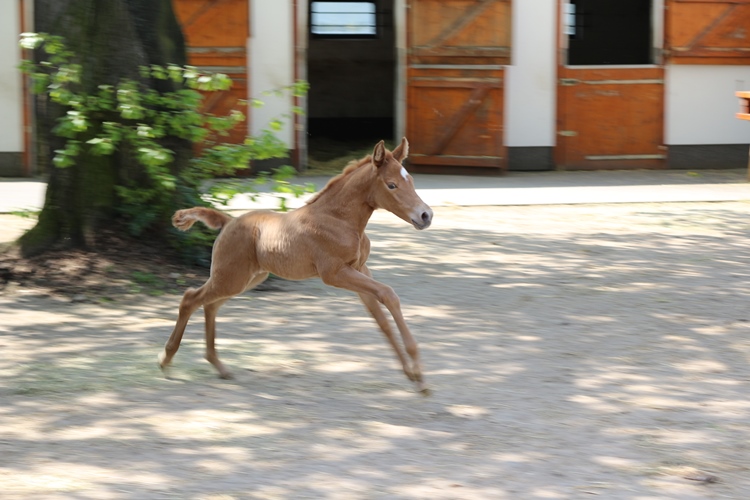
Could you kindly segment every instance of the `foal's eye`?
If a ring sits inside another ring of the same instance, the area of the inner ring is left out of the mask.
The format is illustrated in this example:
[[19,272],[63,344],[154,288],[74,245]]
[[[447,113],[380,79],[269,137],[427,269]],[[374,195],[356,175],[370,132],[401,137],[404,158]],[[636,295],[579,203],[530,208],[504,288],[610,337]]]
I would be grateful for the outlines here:
[[391,182],[387,184],[388,188],[392,190],[397,188],[395,187],[397,187],[395,183]]

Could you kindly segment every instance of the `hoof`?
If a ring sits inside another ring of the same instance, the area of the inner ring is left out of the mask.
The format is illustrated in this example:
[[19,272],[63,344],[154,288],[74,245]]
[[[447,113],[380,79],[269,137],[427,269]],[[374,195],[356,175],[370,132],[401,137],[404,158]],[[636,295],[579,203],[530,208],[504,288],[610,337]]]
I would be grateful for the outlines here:
[[160,352],[157,358],[158,364],[162,372],[166,373],[167,369],[171,363],[172,362],[166,361],[165,362],[166,354],[163,350],[162,352]]
[[161,371],[163,377],[167,380],[171,380],[172,378],[170,375],[169,365],[163,365],[159,364],[159,367]]
[[416,388],[419,393],[426,397],[432,395],[432,392],[422,380],[418,380],[416,384]]
[[229,372],[224,372],[219,374],[219,378],[221,379],[228,380],[233,380],[234,378],[233,374]]

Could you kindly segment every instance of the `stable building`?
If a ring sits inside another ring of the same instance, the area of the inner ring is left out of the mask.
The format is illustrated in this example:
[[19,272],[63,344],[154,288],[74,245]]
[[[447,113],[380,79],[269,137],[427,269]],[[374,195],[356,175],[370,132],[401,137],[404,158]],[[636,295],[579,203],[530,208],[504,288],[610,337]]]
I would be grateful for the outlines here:
[[[234,137],[238,141],[246,132],[259,133],[275,116],[288,119],[279,136],[289,145],[291,161],[300,169],[305,168],[308,152],[318,142],[334,137],[398,140],[403,135],[410,140],[410,168],[430,172],[461,173],[499,173],[510,170],[674,168],[742,168],[747,165],[750,126],[734,117],[739,108],[735,92],[750,89],[750,0],[369,0],[365,1],[265,0],[172,0],[186,36],[191,65],[228,74],[236,81],[233,89],[206,103],[217,114],[235,105],[236,99],[261,98],[266,106],[248,109],[248,126]],[[7,118],[4,129],[25,130],[16,86],[11,88],[0,86],[0,109]],[[11,18],[21,22],[24,1],[0,0],[14,7],[14,15],[0,20],[0,45],[16,44],[17,32],[9,37]],[[264,96],[262,92],[287,86],[299,78],[312,85],[306,98],[277,95]],[[5,151],[21,155],[28,140],[0,135],[0,166]],[[0,53],[0,71],[4,76],[13,65],[6,50]],[[306,111],[302,117],[291,112],[296,106]]]

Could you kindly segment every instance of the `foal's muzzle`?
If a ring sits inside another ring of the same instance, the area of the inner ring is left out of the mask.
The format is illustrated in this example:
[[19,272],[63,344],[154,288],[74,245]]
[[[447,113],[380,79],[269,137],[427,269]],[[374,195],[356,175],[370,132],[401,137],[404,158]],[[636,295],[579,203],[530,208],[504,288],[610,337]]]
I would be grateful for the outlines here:
[[428,208],[426,210],[422,211],[420,215],[419,214],[419,219],[412,218],[411,221],[413,225],[416,229],[421,230],[428,228],[431,224],[433,215],[432,209]]

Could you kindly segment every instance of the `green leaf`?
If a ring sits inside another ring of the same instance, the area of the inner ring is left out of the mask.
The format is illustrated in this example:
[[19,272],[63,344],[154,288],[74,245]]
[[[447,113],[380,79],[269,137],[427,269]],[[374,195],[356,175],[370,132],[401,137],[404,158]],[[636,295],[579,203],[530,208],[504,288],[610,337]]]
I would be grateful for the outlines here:
[[161,80],[165,80],[168,78],[168,74],[164,67],[156,65],[151,65],[151,76],[154,78]]
[[56,154],[53,158],[53,164],[58,168],[66,168],[71,166],[75,163],[73,159],[69,156],[64,154],[61,150],[56,150]]
[[85,131],[88,127],[88,121],[85,114],[79,111],[71,111],[66,112],[72,125],[76,131]]
[[137,125],[137,135],[141,137],[152,138],[155,136],[153,129],[153,128],[147,125],[141,123]]
[[43,36],[37,33],[21,33],[20,36],[21,37],[20,42],[21,47],[28,50],[33,50],[38,48],[42,44],[44,40]]
[[171,175],[164,174],[159,177],[160,185],[165,189],[169,191],[174,191],[176,187],[176,178]]
[[183,81],[183,68],[177,65],[169,64],[167,67],[167,69],[170,79],[176,83],[179,83]]
[[85,142],[91,146],[89,150],[92,154],[102,156],[110,155],[114,152],[116,148],[110,139],[104,138],[94,138]]
[[43,73],[35,73],[31,76],[32,82],[32,92],[35,94],[41,94],[45,92],[49,84],[50,79],[48,75]]
[[269,127],[274,131],[281,131],[283,127],[283,122],[277,119],[274,119],[269,122]]

